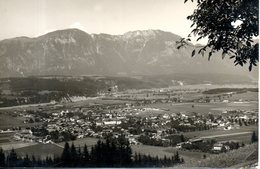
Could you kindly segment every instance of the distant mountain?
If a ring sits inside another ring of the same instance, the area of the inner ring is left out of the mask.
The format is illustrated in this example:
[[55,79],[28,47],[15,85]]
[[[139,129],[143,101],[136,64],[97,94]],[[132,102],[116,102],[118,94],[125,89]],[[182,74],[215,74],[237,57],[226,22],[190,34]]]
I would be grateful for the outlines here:
[[68,29],[55,31],[36,38],[20,37],[0,41],[0,77],[16,77],[31,76],[60,75],[69,75],[73,76],[86,75],[104,75],[115,76],[152,75],[171,74],[175,73],[182,74],[199,74],[203,73],[218,74],[228,74],[241,75],[256,79],[257,70],[249,73],[247,67],[242,68],[238,66],[236,67],[231,60],[227,58],[223,60],[219,57],[215,56],[209,62],[207,57],[196,56],[191,59],[191,53],[195,46],[189,46],[183,49],[177,50],[176,43],[181,37],[172,33],[159,30],[148,30],[128,32],[122,35],[96,34],[89,34],[77,29]]

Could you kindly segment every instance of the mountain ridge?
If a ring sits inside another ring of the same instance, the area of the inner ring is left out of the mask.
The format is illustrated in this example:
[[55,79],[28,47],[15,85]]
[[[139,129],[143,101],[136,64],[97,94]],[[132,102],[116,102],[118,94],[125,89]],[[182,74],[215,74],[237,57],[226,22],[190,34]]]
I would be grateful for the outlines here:
[[223,73],[238,74],[253,75],[242,69],[237,69],[229,59],[222,60],[215,57],[208,63],[207,58],[199,57],[191,58],[191,52],[195,46],[189,46],[184,49],[176,50],[176,43],[181,37],[173,33],[160,30],[144,30],[130,31],[120,35],[100,34],[89,34],[81,30],[73,28],[74,29],[67,29],[54,31],[38,37],[31,38],[23,36],[0,41],[0,77],[19,77],[35,75],[88,75],[92,74],[107,75],[123,75],[127,76],[134,75],[164,74],[179,73],[200,73],[204,72],[215,73]]

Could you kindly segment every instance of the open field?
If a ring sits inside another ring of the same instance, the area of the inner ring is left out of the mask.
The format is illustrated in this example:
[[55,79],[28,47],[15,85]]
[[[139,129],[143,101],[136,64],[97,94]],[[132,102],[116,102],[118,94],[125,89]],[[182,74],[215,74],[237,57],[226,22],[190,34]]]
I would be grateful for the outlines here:
[[208,155],[207,156],[211,155],[206,153],[201,152],[197,152],[187,151],[181,150],[174,147],[161,147],[157,146],[141,145],[133,145],[131,146],[133,150],[133,155],[136,151],[136,153],[147,154],[147,155],[150,154],[150,155],[155,157],[156,156],[163,158],[164,156],[171,157],[178,151],[179,155],[185,160],[185,162],[189,163],[195,161],[193,160],[197,161],[198,159],[202,159],[204,154]]
[[63,149],[53,144],[36,144],[34,145],[21,148],[18,148],[15,150],[19,156],[23,157],[27,154],[30,156],[34,155],[37,158],[45,159],[47,156],[52,157],[60,157],[60,156],[62,153]]
[[[89,148],[90,147],[96,144],[98,140],[97,138],[93,138],[87,137],[88,138],[83,138],[72,141],[67,142],[71,145],[73,142],[75,146],[78,147],[82,147],[86,144]],[[65,142],[60,142],[62,143],[58,143],[58,145],[62,146],[63,148],[65,144]]]
[[243,143],[242,142],[246,144],[251,143],[251,139],[252,133],[247,134],[239,135],[233,136],[235,135],[231,136],[223,137],[219,137],[215,138],[215,140],[220,141],[234,141],[239,142]]
[[166,154],[167,157],[171,157],[175,154],[173,153],[163,151],[168,148],[166,147],[153,146],[147,145],[132,145],[131,148],[132,146],[133,153],[137,153],[149,155],[150,153],[150,155],[155,157],[156,156],[163,158]]
[[[169,157],[173,156],[176,151],[180,152],[179,153],[184,159],[187,164],[194,163],[198,160],[202,160],[204,153],[208,158],[213,155],[201,152],[197,152],[181,150],[174,147],[163,147],[144,145],[132,145],[133,155],[136,151],[136,153],[149,154],[152,156],[164,157],[165,155]],[[48,156],[59,156],[62,152],[63,147],[65,143],[64,142],[57,144],[35,144],[31,143],[15,144],[7,146],[8,145],[3,145],[3,150],[10,150],[12,147],[16,149],[17,153],[22,156],[29,155],[34,155],[37,157],[44,158]],[[251,131],[257,130],[257,126],[249,126],[247,127],[243,127],[239,129],[235,130],[230,130],[226,131],[222,130],[216,130],[213,132],[210,130],[184,133],[185,136],[208,137],[216,135],[237,133],[246,132],[250,133],[239,135],[228,135],[225,137],[221,137],[213,138],[218,141],[231,140],[235,141],[236,140],[242,141],[249,144],[251,136]],[[84,138],[80,139],[73,141],[73,142],[76,147],[80,146],[84,146],[85,142],[89,148],[96,143],[98,139],[94,138]],[[68,143],[72,144],[72,141]]]
[[255,124],[255,126],[244,126],[239,129],[227,130],[219,129],[207,130],[203,131],[199,131],[189,132],[183,133],[184,136],[190,138],[199,138],[210,139],[214,139],[217,141],[238,141],[238,142],[247,144],[251,142],[252,131],[256,131],[257,134],[258,132],[258,128]]
[[[9,122],[8,124],[4,123],[6,124],[1,124],[0,127],[0,129],[9,129],[15,127],[20,127],[24,128],[38,126],[43,124],[42,122],[30,123],[17,123],[13,122],[17,120],[15,120],[13,121],[9,121]],[[1,120],[0,123],[2,122]]]
[[[159,103],[135,107],[136,108],[155,108],[140,112],[138,116],[146,116],[160,114],[167,114],[181,112],[187,112],[183,114],[189,114],[189,112],[207,113],[211,112],[214,114],[222,114],[222,111],[235,109],[238,110],[258,110],[257,96],[258,92],[248,92],[240,94],[234,94],[228,98],[231,101],[243,100],[243,102],[237,103],[225,103],[221,102],[209,103]],[[60,143],[48,144],[14,142],[10,139],[11,135],[9,134],[0,135],[0,145],[5,151],[9,151],[13,148],[15,149],[19,156],[23,157],[27,154],[37,156],[35,157],[44,159],[48,156],[52,157],[61,155],[65,142]],[[242,142],[246,144],[250,143],[252,132],[255,131],[258,133],[258,126],[243,126],[238,129],[228,130],[224,130],[219,128],[210,130],[190,132],[180,133],[189,138],[195,138],[214,139],[217,141],[235,141]],[[201,152],[181,150],[174,147],[162,147],[143,145],[132,145],[133,154],[138,153],[161,157],[162,158],[165,156],[171,157],[178,151],[181,157],[183,157],[187,165],[192,164],[200,165],[202,163],[196,164],[203,159],[204,154],[210,159],[214,159],[213,157],[220,158],[214,154],[209,154]],[[24,118],[18,116],[14,117],[15,113],[11,113],[16,109],[20,110],[29,109],[37,109],[43,106],[43,111],[54,108],[53,111],[57,105],[27,105],[29,106],[14,107],[16,108],[11,107],[4,110],[0,110],[0,129],[11,128],[15,126],[20,126],[27,127],[37,125],[42,123],[35,123],[23,124]],[[108,100],[97,97],[83,101],[68,103],[60,103],[62,107],[61,109],[79,108],[91,105],[99,105],[120,104],[129,103],[129,101],[116,100],[120,98],[112,97]],[[82,147],[86,144],[90,150],[91,145],[95,145],[98,139],[94,138],[82,138],[74,141],[70,141],[69,144],[73,142],[76,147]],[[203,97],[208,96],[201,93],[184,93],[183,96],[189,99]],[[157,99],[162,96],[154,95],[153,97]],[[253,151],[247,150],[248,154]],[[147,96],[144,93],[142,97]]]
[[[247,110],[252,110],[257,109],[257,107],[258,103],[242,103],[238,104],[232,103],[194,103],[196,104],[190,103],[191,104],[187,103],[188,104],[172,104],[172,110],[175,112],[187,111],[190,112],[213,112],[217,111],[218,112],[226,110],[238,109]],[[194,107],[191,106],[194,105]]]
[[245,92],[247,93],[242,93],[234,94],[230,97],[229,98],[230,101],[238,100],[241,99],[245,101],[248,100],[254,101],[258,101],[258,94],[260,93],[256,92]]
[[120,100],[114,99],[105,99],[101,97],[94,97],[96,98],[89,99],[82,101],[75,102],[69,103],[64,104],[64,106],[68,106],[69,107],[74,106],[74,107],[78,106],[91,105],[102,105],[117,104],[129,103],[129,101]]
[[0,129],[4,129],[11,128],[15,126],[24,125],[23,121],[24,119],[20,117],[15,117],[10,114],[4,113],[0,113]]
[[41,107],[45,106],[52,105],[51,103],[39,103],[37,104],[30,104],[20,105],[14,106],[4,107],[0,107],[0,110],[14,110],[19,109],[17,110],[21,109],[24,109],[30,107]]
[[238,148],[240,149],[230,151],[226,153],[223,153],[215,155],[213,154],[208,157],[205,159],[194,161],[190,163],[185,163],[184,166],[187,167],[210,167],[219,168],[235,166],[242,163],[246,163],[249,161],[254,162],[256,161],[258,157],[256,156],[252,159],[248,159],[249,155],[250,156],[258,150],[258,148],[257,144],[252,144],[244,147]]
[[5,151],[7,151],[13,149],[17,149],[26,147],[30,147],[34,145],[37,145],[37,143],[27,142],[8,142],[10,143],[6,143],[0,144],[0,147]]
[[[41,122],[35,123],[24,123],[25,118],[18,116],[13,113],[3,112],[0,111],[0,130],[3,129],[10,129],[14,127],[32,127],[37,125],[41,125],[42,124]],[[1,134],[0,136],[1,138]]]
[[[10,144],[0,145],[3,149],[4,151],[8,151],[14,148],[16,152],[17,152],[19,156],[23,157],[27,154],[30,156],[34,155],[37,158],[45,159],[48,156],[54,157],[55,156],[59,157],[62,153],[65,142],[61,142],[63,143],[54,144],[50,144],[32,143],[16,143]],[[78,139],[74,141],[72,141],[69,142],[70,146],[72,142],[73,142],[76,147],[80,146],[82,147],[86,144],[88,147],[89,148],[93,145],[99,140],[95,138],[84,138],[82,139]]]
[[243,132],[251,132],[256,131],[257,133],[258,129],[258,126],[256,125],[252,125],[254,126],[243,126],[238,129],[229,130],[225,130],[218,128],[219,129],[206,130],[202,131],[186,132],[181,134],[183,134],[187,137],[192,138],[211,136],[219,135],[224,134],[238,133]]
[[11,142],[11,140],[14,134],[14,132],[0,132],[0,146],[2,144]]
[[193,163],[196,161],[203,159],[203,155],[206,155],[208,157],[212,155],[212,154],[196,151],[189,151],[178,149],[174,147],[169,147],[163,150],[166,152],[173,153],[175,153],[177,151],[184,160],[186,164]]
[[[206,113],[212,112],[219,113],[226,110],[257,110],[258,108],[258,103],[256,102],[252,102],[248,103],[158,103],[150,105],[141,106],[135,107],[138,108],[145,108],[143,107],[152,108],[157,108],[163,110],[167,110],[169,111],[165,111],[157,112],[157,114],[185,112],[189,112]],[[150,112],[150,114],[145,113],[145,115],[143,112],[143,116],[149,115],[153,113],[154,112]],[[194,108],[193,106],[194,104]]]

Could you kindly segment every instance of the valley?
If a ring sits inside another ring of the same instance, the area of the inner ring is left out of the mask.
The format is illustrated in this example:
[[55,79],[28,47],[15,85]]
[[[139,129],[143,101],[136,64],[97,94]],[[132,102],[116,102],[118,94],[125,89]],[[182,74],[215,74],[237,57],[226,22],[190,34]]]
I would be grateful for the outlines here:
[[[19,156],[23,157],[27,154],[36,156],[43,159],[47,157],[54,157],[60,154],[66,141],[73,142],[78,148],[86,144],[90,147],[100,139],[104,139],[109,136],[117,137],[122,134],[129,140],[134,153],[142,153],[161,157],[170,156],[177,152],[186,160],[185,165],[193,164],[196,159],[203,159],[205,154],[208,158],[215,156],[211,149],[206,150],[188,150],[179,146],[181,144],[205,144],[209,141],[213,140],[218,143],[225,143],[234,142],[240,146],[250,146],[252,132],[258,132],[258,89],[255,83],[247,84],[189,84],[175,85],[169,83],[165,85],[154,80],[149,80],[150,88],[142,88],[149,82],[139,79],[123,78],[93,77],[82,78],[60,77],[58,78],[50,78],[41,82],[43,78],[7,79],[2,80],[1,89],[7,88],[8,83],[10,92],[3,92],[6,99],[8,95],[17,99],[25,90],[28,94],[23,96],[29,98],[40,92],[50,95],[52,89],[56,93],[66,93],[48,103],[35,102],[35,103],[18,105],[9,107],[0,107],[0,145],[6,152],[10,151],[11,147],[15,149]],[[62,86],[64,81],[67,88],[75,87],[74,93],[68,94],[66,88],[53,86],[58,82],[58,86]],[[35,85],[23,87],[22,82],[27,82]],[[94,93],[87,93],[89,85]],[[201,143],[192,142],[197,139],[201,139]],[[94,78],[97,86],[91,84]],[[45,88],[40,88],[42,82]],[[15,87],[19,81],[19,88]]]

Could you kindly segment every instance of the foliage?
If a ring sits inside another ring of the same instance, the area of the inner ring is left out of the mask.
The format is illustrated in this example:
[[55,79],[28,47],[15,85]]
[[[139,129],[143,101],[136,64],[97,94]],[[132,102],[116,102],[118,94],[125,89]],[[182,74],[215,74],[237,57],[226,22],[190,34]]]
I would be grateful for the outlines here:
[[251,143],[254,143],[258,141],[258,139],[256,135],[256,134],[255,130],[252,134],[251,141]]
[[30,157],[27,155],[22,158],[17,156],[16,152],[12,149],[5,159],[5,153],[0,148],[0,167],[74,167],[72,168],[79,167],[111,167],[162,167],[167,167],[172,166],[179,163],[183,163],[185,161],[179,155],[177,151],[174,156],[161,158],[156,157],[152,157],[149,155],[135,154],[133,157],[132,150],[128,141],[124,136],[119,136],[119,138],[108,138],[104,141],[98,141],[96,145],[92,146],[90,150],[88,148],[85,143],[82,151],[80,147],[76,147],[73,143],[70,145],[66,142],[61,156],[53,158],[47,156],[45,160],[36,160],[34,156]]
[[[225,55],[229,55],[231,59],[235,59],[234,60],[235,65],[240,65],[242,66],[248,62],[249,62],[249,70],[251,71],[252,67],[257,65],[258,61],[258,51],[259,45],[253,41],[253,38],[258,36],[259,18],[258,0],[197,0],[197,9],[194,10],[193,14],[187,17],[187,19],[192,21],[192,25],[193,29],[189,35],[187,39],[184,38],[180,40],[178,48],[187,45],[190,38],[192,34],[197,37],[197,41],[203,38],[208,38],[208,43],[204,46],[198,48],[198,54],[204,55],[205,51],[209,51],[208,56],[209,60],[212,54],[218,51],[222,51],[222,59]],[[196,52],[195,48],[192,53],[192,56],[194,56]],[[189,0],[185,0],[184,3],[185,3]]]
[[220,94],[233,92],[234,93],[244,93],[249,91],[250,92],[258,92],[258,88],[216,88],[214,89],[209,89],[205,91],[201,92],[204,94]]
[[[204,142],[190,143],[186,143],[182,145],[182,148],[185,149],[189,150],[193,150],[209,153],[214,153],[212,152],[216,153],[215,152],[211,150],[216,142],[215,140],[209,140]],[[240,146],[238,142],[234,142],[233,141],[229,142],[223,143],[223,145],[227,146],[232,150],[240,148]],[[226,151],[225,147],[221,152],[225,152]]]
[[[193,167],[198,167],[217,168],[225,168],[233,166],[247,161],[248,156],[249,156],[253,153],[251,152],[256,152],[258,149],[258,145],[256,144],[251,144],[246,146],[245,146],[238,149],[232,150],[226,153],[216,154],[218,155],[212,155],[208,157],[205,159],[198,161],[193,161],[195,162],[188,164],[191,165]],[[254,158],[249,160],[256,160],[259,158],[256,156],[254,156]]]
[[183,150],[184,149],[191,150],[198,150],[204,152],[211,152],[213,146],[216,142],[215,140],[211,140],[211,141],[202,142],[192,143],[186,143],[182,145]]
[[182,134],[181,135],[173,134],[168,136],[163,139],[158,139],[154,138],[150,135],[141,135],[138,139],[139,142],[145,145],[160,146],[166,147],[167,146],[176,146],[178,143],[183,142],[186,140]]

